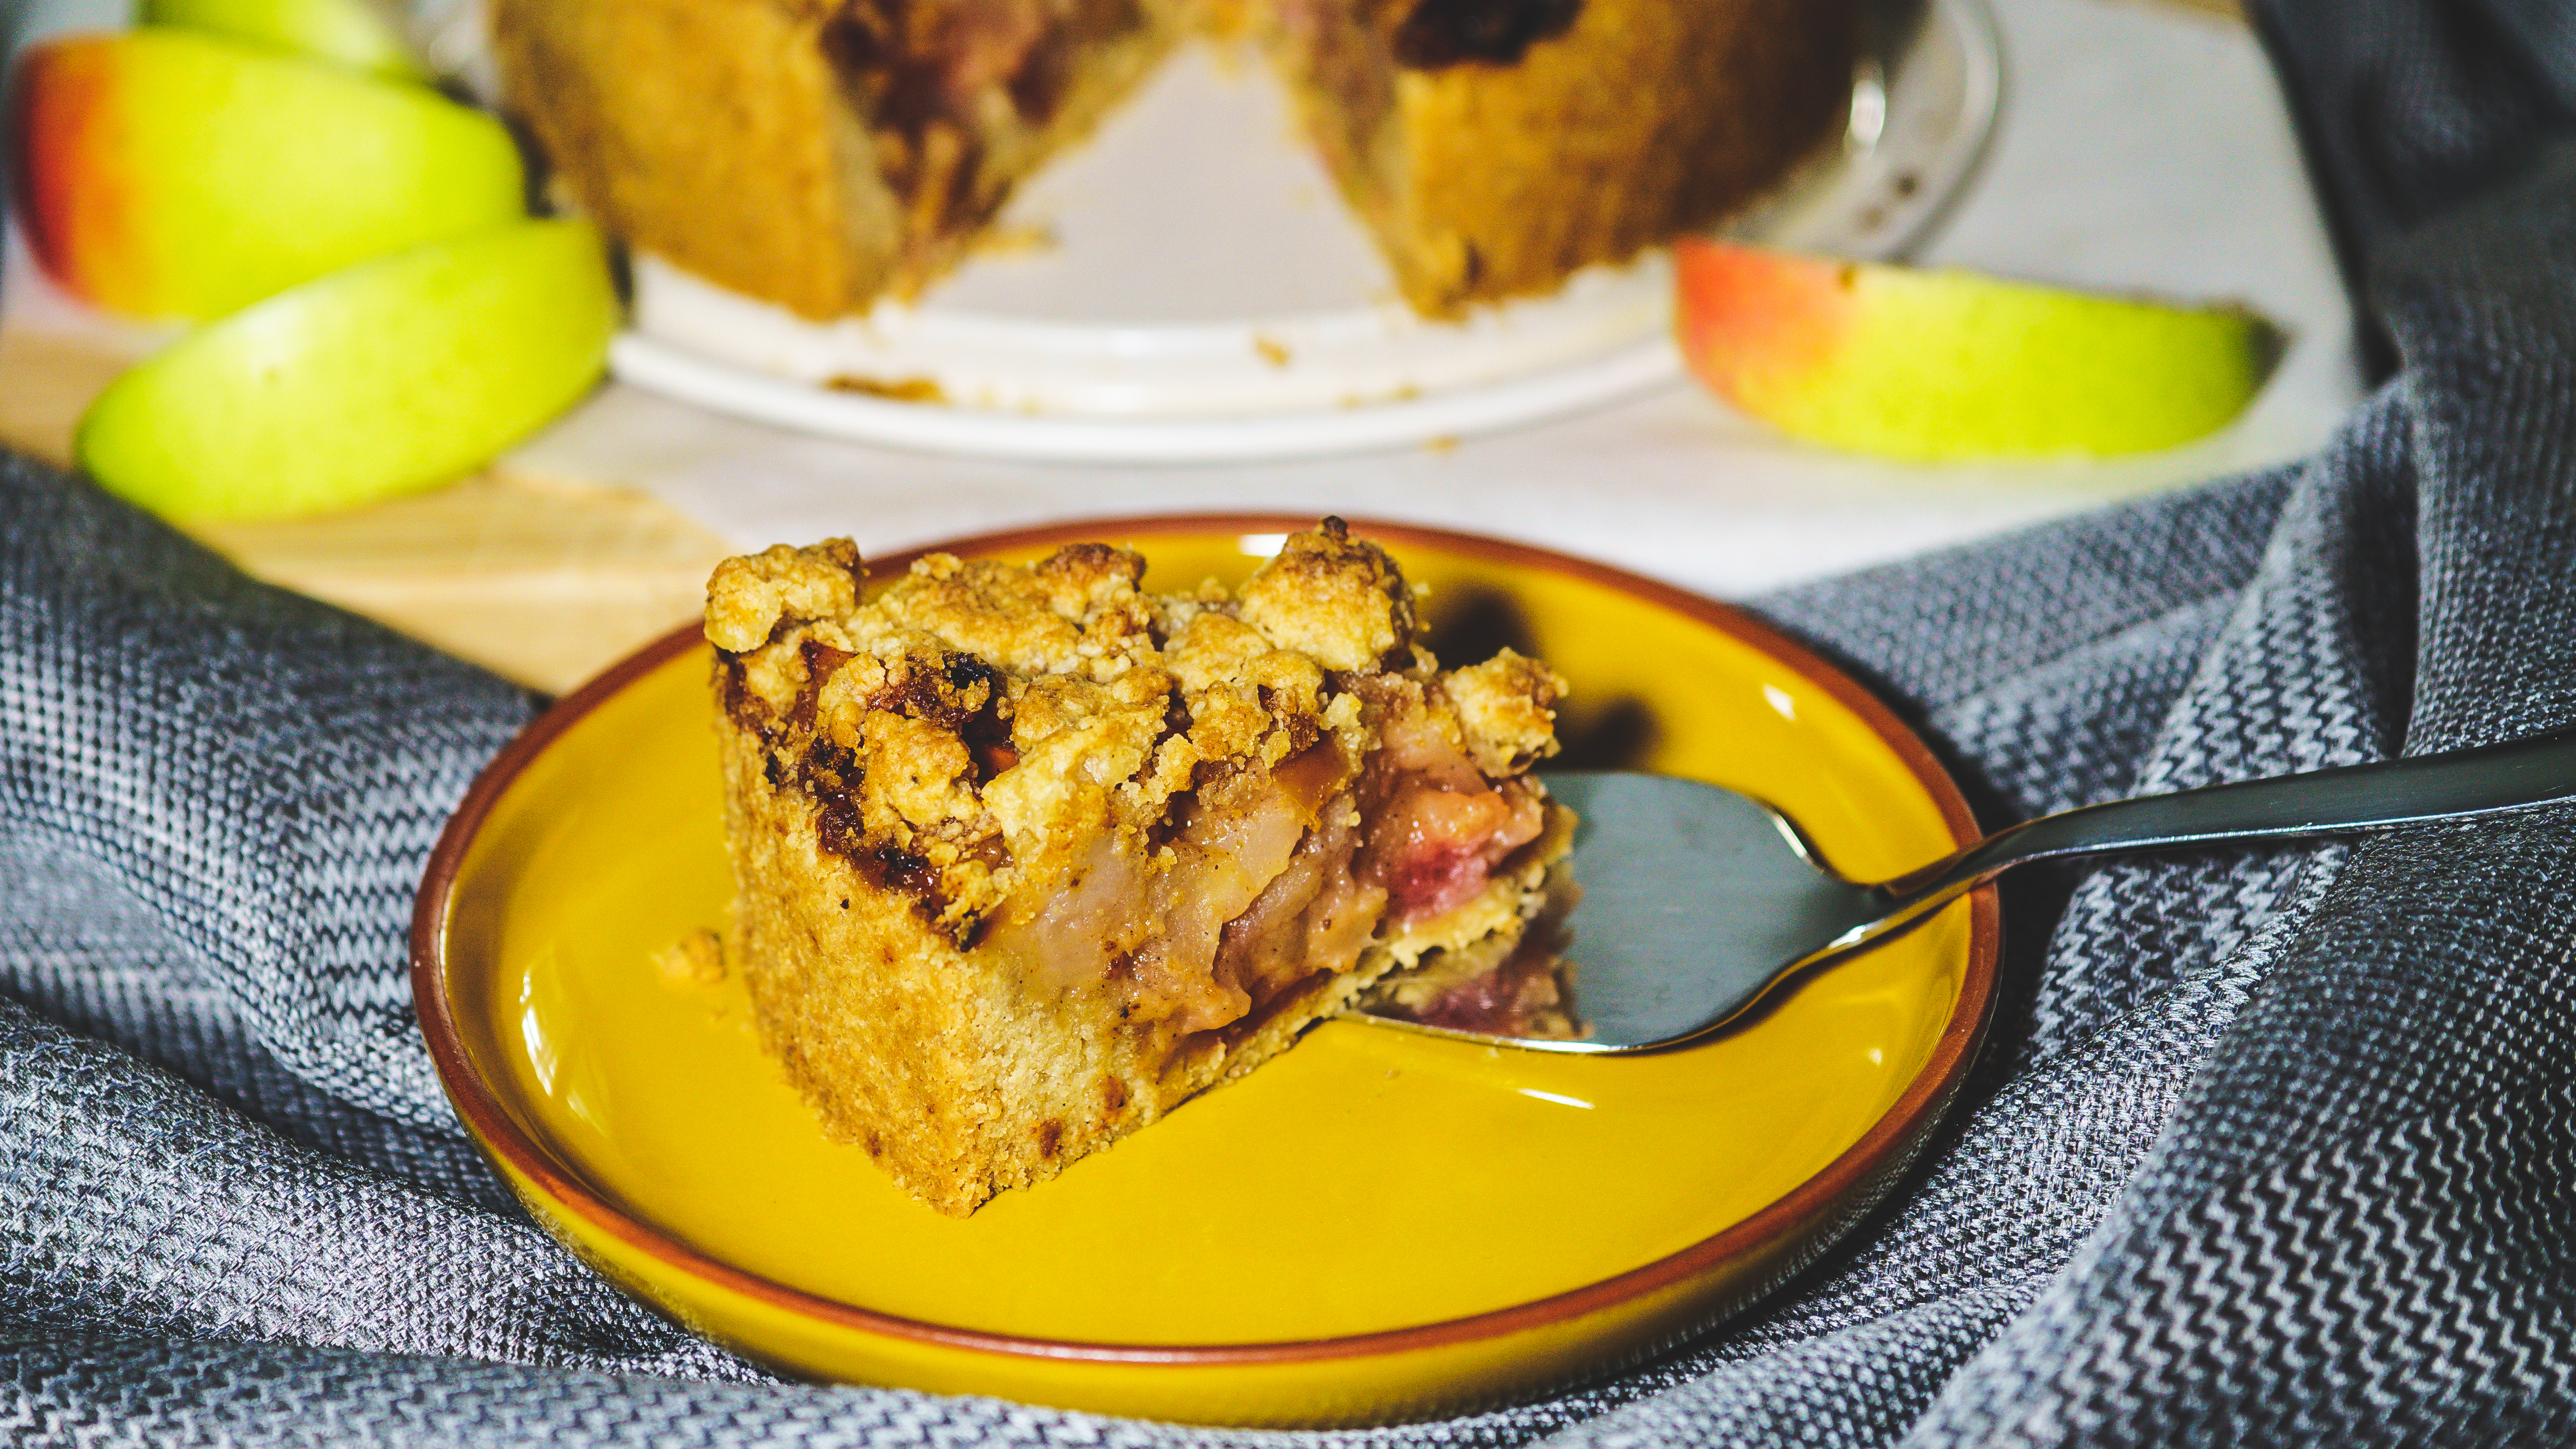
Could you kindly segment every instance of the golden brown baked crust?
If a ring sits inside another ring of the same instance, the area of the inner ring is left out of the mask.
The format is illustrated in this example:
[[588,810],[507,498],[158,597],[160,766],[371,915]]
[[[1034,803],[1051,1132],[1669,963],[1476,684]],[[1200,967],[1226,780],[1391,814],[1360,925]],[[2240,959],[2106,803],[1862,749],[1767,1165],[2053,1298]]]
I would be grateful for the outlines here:
[[1350,203],[1372,227],[1409,301],[1425,315],[1453,315],[1471,303],[1547,292],[1584,265],[1624,262],[1643,249],[1708,224],[1773,184],[1839,120],[1850,91],[1855,41],[1853,6],[1833,0],[1278,0],[1271,47],[1297,94],[1306,125]]
[[931,555],[867,603],[857,551],[845,540],[727,560],[711,579],[708,614],[736,889],[731,956],[742,966],[763,1037],[833,1133],[862,1145],[903,1187],[945,1212],[966,1214],[997,1190],[1040,1180],[1221,1078],[1246,1071],[1391,969],[1483,942],[1514,943],[1544,903],[1546,869],[1567,847],[1566,816],[1522,770],[1550,751],[1558,678],[1514,654],[1445,675],[1413,641],[1413,593],[1390,558],[1331,521],[1294,537],[1238,594],[1147,595],[1135,552],[1087,543],[1026,566]]
[[721,284],[822,321],[862,309],[882,293],[909,295],[953,266],[1024,175],[1082,137],[1166,53],[1179,34],[1171,0],[494,0],[491,29],[508,105],[528,124],[574,200],[623,240]]
[[821,18],[808,8],[775,0],[497,0],[492,13],[493,43],[507,93],[579,205],[622,239],[706,277],[817,318],[843,314],[874,293],[889,260],[875,228],[860,224],[861,191],[852,172],[864,140],[820,46]]
[[507,93],[582,206],[623,239],[724,285],[821,320],[864,309],[882,292],[909,295],[953,266],[1023,177],[1081,137],[1187,33],[1261,32],[1298,98],[1310,134],[1420,312],[1447,316],[1479,301],[1546,292],[1585,264],[1622,261],[1749,200],[1825,134],[1848,96],[1855,42],[1852,0],[495,0],[493,33]]

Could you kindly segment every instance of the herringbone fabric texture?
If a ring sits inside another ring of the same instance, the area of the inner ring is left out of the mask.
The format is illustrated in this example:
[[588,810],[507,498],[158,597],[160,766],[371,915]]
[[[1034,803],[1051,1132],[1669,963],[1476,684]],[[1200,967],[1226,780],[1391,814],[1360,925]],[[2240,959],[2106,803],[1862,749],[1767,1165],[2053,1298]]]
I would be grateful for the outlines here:
[[[367,625],[252,583],[79,481],[8,461],[0,489],[0,1441],[50,1444],[1337,1445],[2561,1443],[2576,1438],[2576,817],[2564,809],[2320,848],[2237,849],[2037,874],[2008,887],[2008,992],[1993,1045],[1950,1123],[1884,1210],[1758,1312],[1658,1362],[1566,1398],[1437,1425],[1321,1436],[1189,1431],[978,1401],[780,1384],[647,1315],[571,1262],[515,1213],[454,1129],[408,1017],[401,943],[411,888],[442,817],[533,702]],[[2403,370],[2318,459],[1766,600],[1763,607],[1870,678],[1936,741],[1994,821],[2103,798],[2500,739],[2576,721],[2576,153],[2552,149],[2576,92],[2576,27],[2547,5],[2260,0],[2354,258]]]

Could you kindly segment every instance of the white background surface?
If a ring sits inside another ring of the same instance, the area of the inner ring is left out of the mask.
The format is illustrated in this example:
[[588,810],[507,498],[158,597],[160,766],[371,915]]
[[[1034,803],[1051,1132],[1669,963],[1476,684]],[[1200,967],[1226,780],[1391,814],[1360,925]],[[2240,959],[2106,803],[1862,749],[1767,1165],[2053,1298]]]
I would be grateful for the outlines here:
[[1587,415],[1440,447],[1299,463],[1181,468],[1046,466],[914,454],[776,432],[613,386],[511,460],[526,471],[646,489],[746,547],[848,533],[868,552],[1041,520],[1175,510],[1274,509],[1423,521],[1505,535],[1602,559],[1725,596],[1810,578],[2175,484],[2295,457],[2314,448],[2358,395],[2348,315],[2280,99],[2257,45],[2242,24],[2136,0],[1996,0],[2006,55],[2005,113],[1983,170],[1925,260],[2108,289],[2247,301],[2290,329],[2291,348],[2268,390],[2237,428],[2184,450],[2106,464],[1915,467],[1840,456],[1778,440],[1685,382]]

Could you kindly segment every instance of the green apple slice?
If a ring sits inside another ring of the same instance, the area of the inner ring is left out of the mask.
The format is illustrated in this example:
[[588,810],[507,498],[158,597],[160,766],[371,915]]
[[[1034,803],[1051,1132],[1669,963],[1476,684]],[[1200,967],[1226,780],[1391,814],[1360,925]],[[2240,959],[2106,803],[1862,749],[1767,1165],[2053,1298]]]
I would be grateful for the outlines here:
[[47,273],[93,305],[135,316],[207,320],[348,264],[431,241],[470,235],[525,215],[523,170],[515,145],[501,123],[419,85],[389,83],[247,44],[182,29],[149,27],[121,34],[68,36],[31,48],[18,65],[13,100],[17,216]]
[[345,507],[446,482],[486,461],[574,403],[598,378],[620,312],[599,236],[586,222],[527,222],[378,259],[294,288],[187,337],[112,383],[82,420],[75,443],[79,463],[111,491],[166,516],[241,519]]
[[2241,308],[2171,306],[2013,282],[1967,272],[1861,264],[1692,239],[1676,247],[1679,337],[1688,363],[1713,391],[1792,436],[1835,447],[1907,460],[2116,455],[2173,446],[2208,434],[2237,418],[2259,392],[2278,353],[2278,333],[2263,319]]
[[427,80],[428,74],[387,20],[364,0],[142,0],[136,11],[136,22],[198,30],[301,54],[388,79]]

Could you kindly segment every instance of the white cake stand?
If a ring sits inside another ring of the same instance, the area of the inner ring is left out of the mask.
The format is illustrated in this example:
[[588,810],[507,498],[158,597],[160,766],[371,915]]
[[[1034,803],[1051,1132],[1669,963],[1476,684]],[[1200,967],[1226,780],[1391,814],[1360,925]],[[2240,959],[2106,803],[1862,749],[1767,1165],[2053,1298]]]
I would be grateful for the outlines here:
[[[622,381],[737,416],[819,434],[940,452],[1068,462],[1205,463],[1322,455],[1417,444],[1543,420],[1630,396],[1677,376],[1669,258],[1657,251],[1626,267],[1588,269],[1555,296],[1480,309],[1461,323],[1426,322],[1397,299],[1392,277],[1296,132],[1279,85],[1251,59],[1194,46],[1175,58],[1085,146],[1033,178],[1002,217],[992,246],[919,300],[824,326],[709,284],[646,255],[635,259],[635,325],[614,344],[611,366]],[[1763,243],[1862,259],[1900,259],[1922,240],[1971,177],[1998,112],[2001,66],[1994,22],[1982,0],[1884,0],[1877,4],[1843,139],[1727,231]]]

